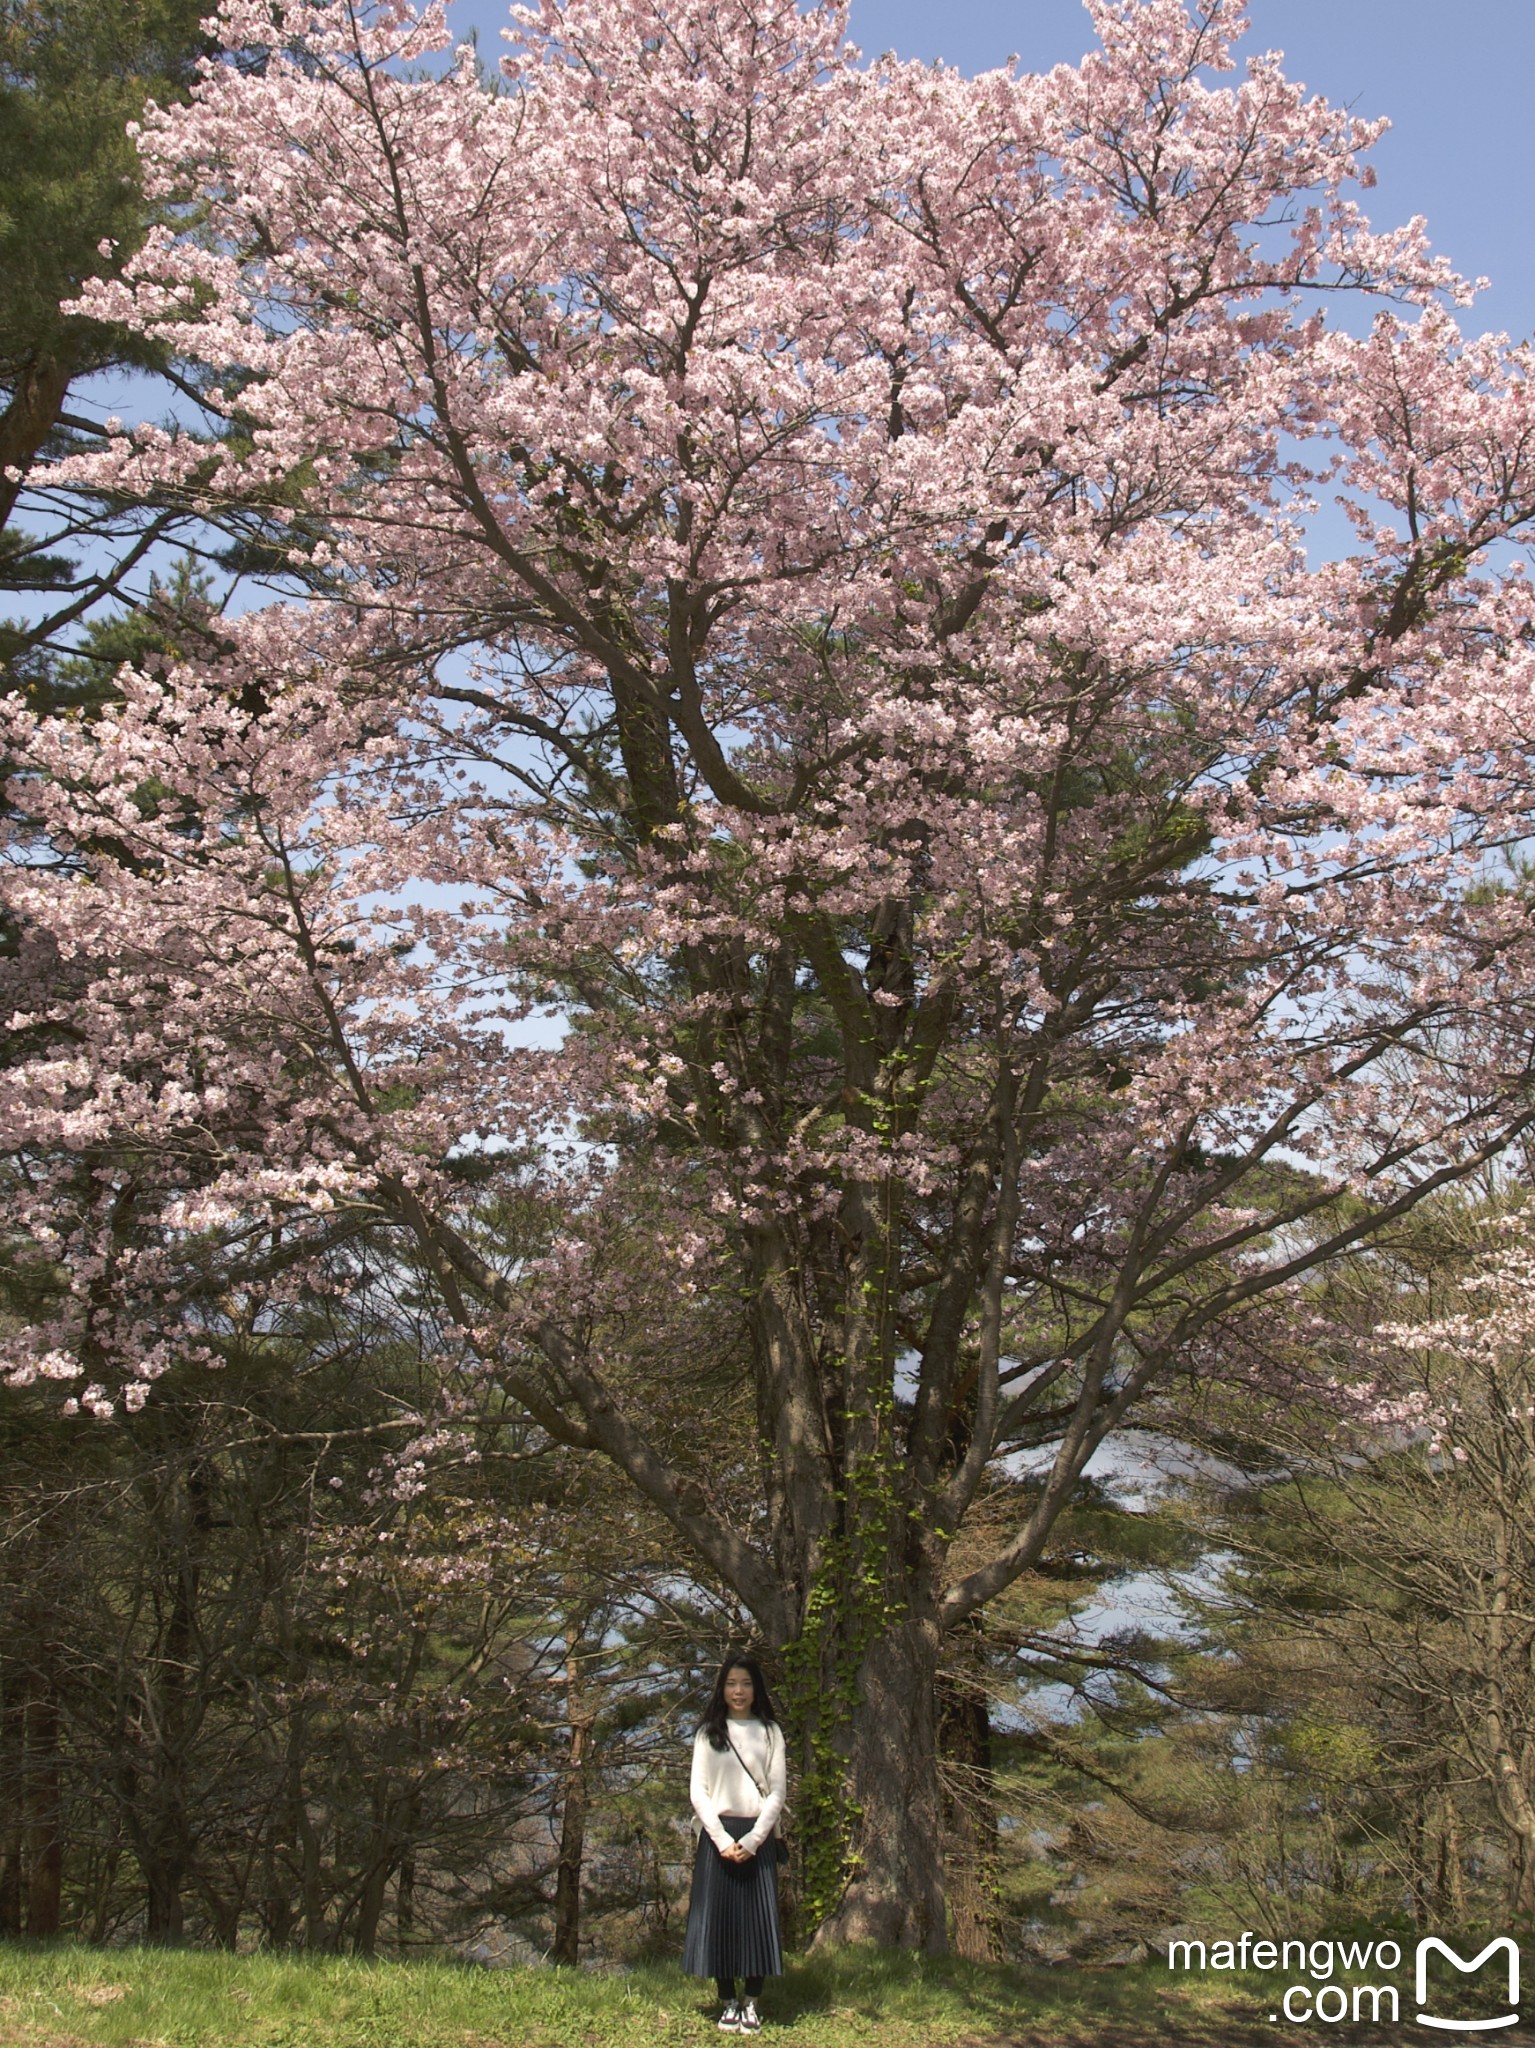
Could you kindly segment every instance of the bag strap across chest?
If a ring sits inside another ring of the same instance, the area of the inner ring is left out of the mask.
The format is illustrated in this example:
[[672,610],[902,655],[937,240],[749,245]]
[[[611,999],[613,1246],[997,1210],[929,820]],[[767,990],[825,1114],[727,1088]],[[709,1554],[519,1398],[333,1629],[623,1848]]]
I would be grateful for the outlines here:
[[[765,1801],[771,1796],[770,1782],[738,1749],[727,1725],[725,1730],[726,1740],[735,1756],[754,1784],[760,1797]],[[768,1736],[769,1752],[771,1757],[772,1733],[770,1727],[767,1732]]]

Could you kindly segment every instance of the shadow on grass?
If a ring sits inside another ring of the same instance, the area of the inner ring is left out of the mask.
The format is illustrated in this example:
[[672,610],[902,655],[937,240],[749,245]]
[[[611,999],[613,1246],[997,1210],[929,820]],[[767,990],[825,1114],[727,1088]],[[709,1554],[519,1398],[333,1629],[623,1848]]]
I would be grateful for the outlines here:
[[[853,2021],[896,2042],[922,2038],[923,2028],[943,2020],[943,2039],[954,2048],[1273,2048],[1291,2032],[1280,2011],[1271,2012],[1266,1988],[1225,1977],[1173,1978],[1155,1965],[1114,1970],[1034,1969],[964,1964],[953,1959],[843,1951],[834,1956],[791,1959],[786,1976],[769,1985],[763,2009],[771,2029],[782,2028],[813,2048],[819,2022]],[[1417,2033],[1405,2003],[1399,2023],[1330,2025],[1326,2031],[1355,2048],[1402,2048],[1403,2035]],[[1535,2032],[1522,2025],[1498,2037],[1513,2048],[1535,2048]],[[713,2003],[698,2008],[713,2018]]]
[[[834,1955],[793,1958],[784,1977],[770,1984],[763,2005],[769,2024],[813,2039],[815,2021],[856,2021],[900,2039],[943,2021],[945,2038],[976,2048],[1086,2048],[1151,2048],[1174,2042],[1198,2048],[1272,2048],[1274,2037],[1264,2017],[1231,1992],[1229,1981],[1212,1989],[1169,1985],[1164,1973],[1137,1969],[1112,1972],[1013,1968],[904,1954],[842,1951]],[[1363,2044],[1370,2036],[1359,2030],[1350,2037]],[[699,2011],[714,2014],[713,2004],[700,2004]]]

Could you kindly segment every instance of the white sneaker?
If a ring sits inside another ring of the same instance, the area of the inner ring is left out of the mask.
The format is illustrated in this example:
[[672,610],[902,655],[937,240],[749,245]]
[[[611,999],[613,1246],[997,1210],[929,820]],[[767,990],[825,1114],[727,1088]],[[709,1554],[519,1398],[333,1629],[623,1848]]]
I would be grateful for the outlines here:
[[737,2031],[754,2034],[761,2031],[761,2019],[755,2001],[748,1998],[740,2008]]
[[725,2006],[718,2021],[718,2028],[720,2032],[734,2033],[742,2031],[742,2009],[735,2001],[730,2001]]

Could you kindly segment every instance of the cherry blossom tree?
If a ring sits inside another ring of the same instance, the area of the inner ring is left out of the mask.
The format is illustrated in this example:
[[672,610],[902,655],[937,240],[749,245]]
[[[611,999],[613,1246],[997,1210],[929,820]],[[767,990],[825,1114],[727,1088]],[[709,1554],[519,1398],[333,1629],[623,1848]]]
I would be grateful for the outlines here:
[[[219,449],[146,424],[70,470],[81,486],[276,509],[321,594],[248,612],[207,657],[122,678],[122,707],[94,723],[12,714],[11,1233],[59,1277],[59,1308],[10,1345],[10,1368],[103,1411],[206,1342],[219,1297],[192,1279],[278,1243],[293,1287],[324,1284],[319,1251],[339,1212],[413,1246],[492,1386],[556,1441],[608,1460],[669,1522],[692,1569],[731,1590],[781,1665],[794,1712],[807,1895],[830,1936],[942,1945],[935,1685],[946,1637],[1032,1566],[1097,1448],[1159,1378],[1210,1370],[1303,1279],[1500,1153],[1531,1119],[1531,932],[1519,894],[1483,885],[1530,830],[1531,593],[1518,556],[1535,509],[1528,349],[1458,331],[1464,288],[1414,225],[1377,235],[1352,199],[1375,130],[1306,95],[1261,54],[1235,79],[1233,0],[1092,0],[1098,51],[1044,76],[854,61],[838,8],[768,0],[579,0],[514,12],[502,79],[488,84],[434,7],[228,3],[219,38],[266,61],[207,65],[191,105],[147,117],[140,148],[166,223],[89,307],[212,369]],[[688,1390],[700,1372],[734,1376],[738,1428],[700,1442]],[[1329,491],[1355,522],[1346,559],[1312,562],[1306,524]],[[993,1508],[1024,1474],[1024,1511],[1000,1538]]]

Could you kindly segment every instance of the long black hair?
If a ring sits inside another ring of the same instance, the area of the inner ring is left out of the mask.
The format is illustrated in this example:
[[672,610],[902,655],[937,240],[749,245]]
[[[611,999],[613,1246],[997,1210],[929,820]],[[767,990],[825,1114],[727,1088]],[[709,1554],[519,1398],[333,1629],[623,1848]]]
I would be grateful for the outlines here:
[[753,1683],[752,1713],[766,1725],[773,1725],[778,1719],[769,1693],[760,1663],[748,1654],[729,1654],[721,1665],[717,1674],[708,1706],[700,1722],[700,1732],[705,1733],[714,1749],[722,1751],[727,1747],[726,1723],[728,1718],[724,1692],[727,1676],[733,1669],[745,1669]]

